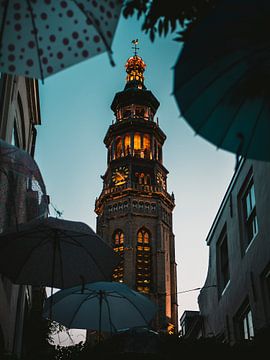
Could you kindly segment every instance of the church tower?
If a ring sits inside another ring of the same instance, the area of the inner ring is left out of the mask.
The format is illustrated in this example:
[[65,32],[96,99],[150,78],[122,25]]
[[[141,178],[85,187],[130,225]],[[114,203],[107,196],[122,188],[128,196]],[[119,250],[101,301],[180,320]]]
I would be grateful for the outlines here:
[[137,39],[134,43],[134,56],[130,57],[125,64],[126,72],[126,84],[123,91],[116,93],[111,106],[115,119],[105,135],[104,142],[107,148],[107,169],[103,177],[103,189],[95,204],[95,211],[97,215],[97,233],[106,241],[121,255],[123,260],[114,272],[112,280],[126,283],[130,287],[137,291],[142,292],[158,305],[158,313],[152,325],[157,331],[167,331],[171,333],[178,331],[177,295],[177,288],[174,235],[172,228],[172,213],[175,205],[173,196],[167,192],[167,178],[168,172],[163,163],[162,147],[166,138],[155,117],[159,102],[153,94],[144,84],[144,73],[146,66],[141,57],[137,55]]

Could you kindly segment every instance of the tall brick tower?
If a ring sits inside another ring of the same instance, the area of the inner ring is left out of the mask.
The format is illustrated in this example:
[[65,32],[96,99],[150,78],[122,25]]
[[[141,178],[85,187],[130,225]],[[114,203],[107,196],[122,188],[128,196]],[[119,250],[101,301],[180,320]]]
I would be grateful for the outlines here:
[[103,189],[95,204],[95,211],[97,215],[97,233],[115,249],[123,258],[122,263],[115,269],[112,280],[126,283],[130,287],[148,296],[158,305],[159,311],[151,326],[158,331],[178,332],[177,287],[174,236],[172,226],[172,213],[175,205],[173,196],[167,192],[167,179],[168,171],[163,165],[162,149],[166,136],[160,128],[155,116],[159,103],[155,96],[144,85],[144,73],[146,66],[141,57],[137,55],[137,39],[134,43],[134,55],[128,59],[125,65],[127,74],[124,90],[116,94],[111,105],[115,120],[106,133],[104,140],[108,152],[107,161],[107,169],[103,177]]

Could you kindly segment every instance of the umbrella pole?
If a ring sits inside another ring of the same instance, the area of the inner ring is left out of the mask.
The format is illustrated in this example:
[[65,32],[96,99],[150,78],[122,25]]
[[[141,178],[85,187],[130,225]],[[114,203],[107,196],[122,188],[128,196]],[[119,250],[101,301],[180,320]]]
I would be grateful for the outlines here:
[[54,278],[55,272],[56,254],[57,243],[56,232],[55,234],[54,239],[54,243],[53,260],[52,277],[51,285],[51,289],[50,306],[50,310],[49,312],[50,318],[52,321],[52,312],[53,298],[53,294]]
[[101,337],[101,321],[102,309],[102,305],[103,293],[100,289],[99,294],[99,306],[100,304],[99,313],[99,322],[98,337],[98,343],[100,343]]

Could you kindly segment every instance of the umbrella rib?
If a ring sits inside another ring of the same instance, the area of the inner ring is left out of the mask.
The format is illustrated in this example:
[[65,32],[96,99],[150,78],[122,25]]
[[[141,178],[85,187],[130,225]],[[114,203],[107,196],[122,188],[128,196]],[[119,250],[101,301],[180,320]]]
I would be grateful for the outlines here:
[[[247,57],[251,56],[259,51],[265,50],[269,48],[270,47],[269,45],[263,46],[258,48],[244,55],[240,58],[239,58],[229,65],[228,66],[225,70],[225,71],[236,64],[241,63]],[[192,77],[197,76],[201,71],[205,69],[205,66],[201,66],[196,72],[192,74]],[[184,63],[188,61],[186,61],[181,62],[181,54],[180,57],[175,66],[174,67],[176,70],[178,65],[179,66],[185,65],[182,63],[185,62]],[[210,64],[209,65],[209,67],[216,64],[217,60],[218,59],[214,59],[211,61],[206,63]],[[188,83],[190,79],[189,77],[188,79],[181,84],[181,87]],[[174,90],[173,93],[175,93]]]
[[263,112],[264,108],[266,104],[266,99],[264,99],[262,103],[262,105],[259,113],[257,117],[251,133],[252,133],[252,134],[248,142],[244,157],[246,157],[249,149],[251,145],[255,132],[255,130],[259,123],[259,120]]
[[[196,94],[196,98],[200,96],[206,90],[219,78],[229,70],[242,61],[247,57],[253,54],[256,51],[246,54],[246,55],[239,59],[238,59],[232,63],[227,67],[220,73],[218,73],[218,75],[200,91],[199,94]],[[186,107],[185,112],[192,106],[193,102],[192,100],[191,103]],[[259,50],[264,50],[270,47],[268,46],[270,45],[266,46]],[[185,81],[181,86],[182,88],[185,84]],[[173,92],[176,96],[176,92],[174,90]],[[200,70],[196,73],[200,73],[201,70]],[[195,74],[194,74],[193,77],[197,75]],[[186,81],[186,82],[187,83],[189,80]],[[180,67],[180,64],[179,65]]]
[[119,296],[125,298],[138,312],[146,323],[147,325],[148,323],[148,322],[144,316],[141,310],[127,297],[123,294],[117,292],[119,291],[115,291]]
[[85,15],[92,23],[96,30],[100,36],[106,48],[109,58],[110,62],[112,66],[115,66],[115,63],[112,57],[112,51],[110,46],[109,46],[107,41],[100,28],[93,17],[90,13],[89,11],[84,11],[86,10],[82,7],[80,7],[80,6],[76,0],[72,0],[75,4]]
[[44,83],[44,78],[42,66],[40,56],[40,49],[37,35],[38,31],[36,26],[34,16],[32,7],[29,0],[27,0],[27,3],[28,5],[31,18],[32,26],[33,26],[34,36],[37,48],[37,54],[40,71],[40,72],[42,83]]
[[18,275],[19,274],[20,274],[22,270],[26,265],[32,254],[42,243],[43,242],[45,241],[45,243],[49,240],[43,239],[37,244],[37,245],[31,248],[31,250],[28,254],[24,262],[20,268],[17,272],[17,274],[16,279]]
[[61,274],[61,278],[62,286],[64,286],[64,277],[63,262],[62,254],[61,250],[61,246],[60,241],[57,241],[56,244],[57,250],[58,248],[59,255]]
[[101,269],[99,265],[91,253],[92,252],[90,252],[81,244],[74,238],[69,236],[66,237],[68,237],[74,241],[79,247],[83,248],[93,261],[96,265],[97,267],[104,277],[105,280],[106,278],[106,276],[102,269]]
[[227,133],[228,133],[231,126],[234,122],[235,118],[236,118],[238,113],[240,112],[241,108],[245,101],[245,98],[243,97],[238,107],[237,107],[235,112],[230,122],[226,128],[226,129],[223,134],[223,136],[220,140],[217,145],[217,147],[221,147],[227,135]]
[[0,35],[0,49],[2,49],[2,43],[5,27],[5,25],[7,14],[8,9],[9,5],[9,0],[7,0],[6,3],[4,10],[2,22],[1,26]]
[[[226,96],[231,90],[231,89],[235,87],[235,85],[241,81],[246,75],[247,71],[248,73],[248,68],[242,75],[242,76],[238,78],[237,82],[232,84],[226,91],[223,95],[211,110],[209,114],[207,114],[207,115],[197,128],[196,130],[197,134],[204,126],[211,115],[219,106]],[[229,125],[226,132],[227,134],[229,127],[230,129],[231,124],[229,124]],[[223,143],[224,139],[225,138],[221,139],[221,144]],[[240,109],[241,108],[237,109],[235,116]],[[242,104],[241,102],[240,106],[240,108]],[[211,84],[208,85],[211,86]]]
[[109,315],[110,329],[112,334],[112,327],[115,333],[116,332],[116,328],[112,321],[111,317],[111,313],[109,303],[105,292],[104,297],[104,299],[108,309],[108,315]]
[[72,323],[75,318],[75,317],[84,303],[89,300],[92,298],[90,297],[94,298],[97,297],[97,292],[94,291],[91,293],[84,299],[81,302],[78,306],[74,313],[73,312],[73,316],[72,316],[68,326],[69,329],[72,325]]

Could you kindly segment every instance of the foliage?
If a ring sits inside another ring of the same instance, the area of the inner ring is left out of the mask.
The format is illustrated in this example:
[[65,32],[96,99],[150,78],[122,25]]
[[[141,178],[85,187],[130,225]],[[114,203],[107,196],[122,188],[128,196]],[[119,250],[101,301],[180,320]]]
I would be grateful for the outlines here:
[[172,358],[180,358],[180,356],[184,358],[203,358],[212,359],[227,358],[238,359],[245,354],[245,358],[257,356],[268,352],[270,329],[269,327],[258,332],[253,341],[246,341],[240,342],[232,346],[223,342],[217,337],[194,339],[187,339],[173,335],[159,335],[159,345],[155,352],[144,352],[140,347],[135,351],[129,351],[122,346],[118,340],[123,340],[123,337],[118,338],[113,336],[92,347],[85,344],[80,343],[74,346],[58,348],[56,356],[53,360],[87,360],[91,359],[108,360],[116,358],[119,360],[166,360]]
[[220,0],[143,0],[127,0],[124,2],[123,15],[126,19],[131,16],[137,16],[137,20],[144,16],[142,27],[142,31],[149,35],[152,42],[155,40],[156,35],[160,36],[165,36],[170,32],[172,33],[179,29],[181,29],[177,32],[178,36],[174,40],[183,42],[187,40],[189,34],[193,27],[201,21]]
[[25,323],[24,329],[23,350],[23,354],[22,358],[26,360],[37,360],[35,359],[44,360],[49,360],[53,359],[54,353],[54,347],[49,343],[52,339],[52,324],[50,321],[43,318],[38,314],[31,311]]
[[78,359],[82,360],[86,351],[86,348],[82,341],[79,343],[72,346],[57,346],[56,349],[54,360],[76,360]]

